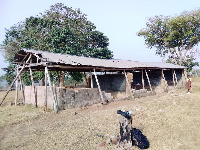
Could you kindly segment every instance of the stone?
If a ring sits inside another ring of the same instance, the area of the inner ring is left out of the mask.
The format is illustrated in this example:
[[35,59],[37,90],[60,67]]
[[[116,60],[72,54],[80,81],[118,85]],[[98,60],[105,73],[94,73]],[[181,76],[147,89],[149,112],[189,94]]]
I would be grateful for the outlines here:
[[101,147],[105,146],[106,142],[103,141],[97,144],[97,148],[101,148]]
[[112,137],[111,136],[110,141],[112,144],[117,145],[119,142],[120,138],[118,137]]

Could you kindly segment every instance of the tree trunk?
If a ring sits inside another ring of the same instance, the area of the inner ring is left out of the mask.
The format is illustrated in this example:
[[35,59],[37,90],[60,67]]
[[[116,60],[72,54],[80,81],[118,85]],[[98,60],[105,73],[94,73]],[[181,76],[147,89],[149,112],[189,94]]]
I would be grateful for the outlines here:
[[64,87],[65,74],[65,72],[63,71],[61,72],[60,83],[60,87]]
[[132,127],[132,123],[131,121],[133,120],[125,118],[125,117],[121,115],[119,116],[120,132],[120,141],[119,146],[122,148],[127,149],[131,149],[132,147],[131,133]]
[[42,78],[42,86],[45,86],[45,78]]

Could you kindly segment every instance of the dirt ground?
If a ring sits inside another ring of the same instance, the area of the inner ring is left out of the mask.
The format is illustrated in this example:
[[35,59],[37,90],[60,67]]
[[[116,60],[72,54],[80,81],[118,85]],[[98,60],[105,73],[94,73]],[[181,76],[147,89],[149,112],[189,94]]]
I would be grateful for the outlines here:
[[[149,150],[195,150],[200,149],[200,97],[200,78],[194,78],[192,84],[192,94],[187,94],[184,88],[171,91],[167,93],[129,100],[113,102],[107,105],[96,105],[85,108],[70,109],[61,111],[57,114],[49,110],[48,112],[44,113],[42,108],[35,108],[32,106],[11,106],[10,101],[14,102],[14,90],[9,94],[0,110],[0,150],[25,149],[42,149],[91,150],[99,149],[99,143],[105,142],[104,146],[100,147],[101,150],[114,150],[118,147],[110,143],[110,138],[119,135],[119,115],[116,113],[118,109],[125,110],[130,110],[134,113],[133,120],[133,127],[141,129],[151,144]],[[0,100],[4,96],[5,92],[0,92]],[[134,149],[138,149],[136,146]]]

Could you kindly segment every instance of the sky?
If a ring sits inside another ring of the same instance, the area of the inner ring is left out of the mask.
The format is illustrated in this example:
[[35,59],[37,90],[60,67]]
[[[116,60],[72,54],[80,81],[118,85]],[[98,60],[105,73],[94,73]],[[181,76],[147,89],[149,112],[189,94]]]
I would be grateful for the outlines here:
[[[150,49],[145,45],[144,38],[137,36],[137,32],[143,28],[145,28],[149,17],[153,17],[157,15],[169,16],[173,16],[178,15],[184,11],[190,11],[200,9],[200,0],[58,0],[0,0],[0,44],[5,38],[5,28],[8,29],[15,24],[26,19],[31,16],[36,16],[45,11],[49,9],[51,5],[58,3],[64,3],[66,6],[74,8],[72,9],[80,8],[81,12],[87,15],[88,20],[92,22],[96,26],[98,31],[103,32],[105,36],[109,37],[109,49],[114,53],[114,59],[120,59],[136,61],[145,62],[161,62],[162,60],[160,57],[155,55],[155,49]],[[0,68],[6,68],[8,66],[1,53],[0,58]],[[5,73],[2,69],[0,71],[0,76]]]

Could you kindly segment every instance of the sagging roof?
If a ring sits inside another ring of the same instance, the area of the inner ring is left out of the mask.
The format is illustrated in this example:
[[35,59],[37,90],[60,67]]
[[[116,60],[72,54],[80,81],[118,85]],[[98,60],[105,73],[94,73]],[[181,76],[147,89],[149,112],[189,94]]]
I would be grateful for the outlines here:
[[90,71],[94,69],[98,71],[103,71],[101,70],[110,71],[125,70],[146,69],[183,69],[186,67],[160,62],[139,62],[127,60],[111,59],[102,59],[94,58],[79,56],[63,54],[46,52],[44,51],[33,50],[29,50],[23,49],[16,54],[14,58],[15,59],[15,63],[19,64],[24,62],[28,59],[28,55],[32,57],[31,63],[27,63],[29,68],[30,67],[37,70],[43,70],[46,65],[53,70],[72,71]]

